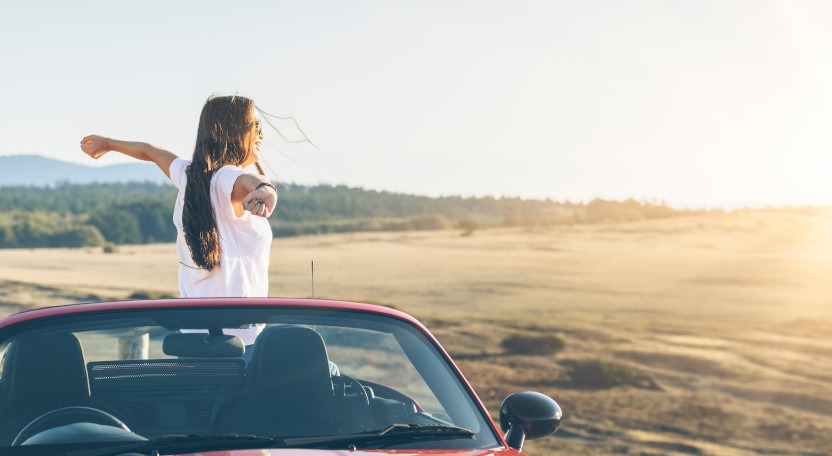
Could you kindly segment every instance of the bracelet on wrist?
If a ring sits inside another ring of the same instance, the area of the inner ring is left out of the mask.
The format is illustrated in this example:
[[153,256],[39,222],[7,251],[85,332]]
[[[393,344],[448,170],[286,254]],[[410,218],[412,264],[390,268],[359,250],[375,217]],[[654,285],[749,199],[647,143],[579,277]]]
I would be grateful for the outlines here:
[[258,190],[263,187],[271,187],[277,194],[277,190],[275,186],[269,182],[262,182],[255,187],[255,191]]

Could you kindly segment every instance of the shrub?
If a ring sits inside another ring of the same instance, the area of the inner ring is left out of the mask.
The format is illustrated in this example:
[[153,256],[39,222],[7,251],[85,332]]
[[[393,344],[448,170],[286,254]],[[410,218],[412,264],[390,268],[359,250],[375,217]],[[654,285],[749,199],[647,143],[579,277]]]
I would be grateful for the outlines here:
[[117,246],[114,243],[110,242],[106,242],[102,247],[102,251],[107,254],[116,253],[118,250]]
[[415,230],[441,230],[450,229],[454,226],[449,219],[444,216],[437,214],[430,214],[427,215],[412,217],[409,220],[411,228]]
[[477,224],[472,221],[467,219],[459,220],[459,226],[463,231],[461,236],[471,236],[477,228]]
[[410,223],[406,220],[399,220],[396,219],[382,222],[381,231],[407,231],[411,229]]
[[64,230],[55,233],[52,237],[52,244],[61,247],[75,247],[96,246],[104,244],[104,239],[101,233],[95,226],[87,225],[78,225],[80,226],[70,227]]
[[585,360],[576,360],[569,362],[569,381],[574,387],[591,388],[609,388],[626,385],[644,388],[659,388],[654,380],[638,369],[634,367],[600,359],[589,359]]
[[514,333],[502,340],[501,345],[504,350],[510,353],[516,354],[537,355],[548,355],[553,354],[561,350],[565,347],[565,343],[562,338],[554,334],[530,335],[518,333]]

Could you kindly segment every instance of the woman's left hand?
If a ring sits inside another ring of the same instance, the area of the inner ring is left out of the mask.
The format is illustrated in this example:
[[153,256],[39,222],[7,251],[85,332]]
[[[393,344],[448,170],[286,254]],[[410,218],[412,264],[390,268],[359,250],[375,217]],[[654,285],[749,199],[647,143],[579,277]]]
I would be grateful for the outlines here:
[[242,199],[243,209],[249,211],[254,215],[265,217],[269,217],[275,209],[278,197],[277,193],[272,187],[264,186],[251,192]]

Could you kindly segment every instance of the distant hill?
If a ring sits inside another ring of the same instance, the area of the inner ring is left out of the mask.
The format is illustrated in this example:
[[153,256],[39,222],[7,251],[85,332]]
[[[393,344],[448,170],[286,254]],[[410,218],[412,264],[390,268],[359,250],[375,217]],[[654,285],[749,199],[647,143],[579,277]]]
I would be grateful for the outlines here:
[[111,165],[100,167],[96,167],[66,162],[35,155],[13,155],[11,156],[0,156],[0,186],[30,185],[37,186],[52,186],[57,183],[66,182],[82,184],[93,183],[138,182],[147,181],[157,183],[170,182],[153,163],[136,163]]

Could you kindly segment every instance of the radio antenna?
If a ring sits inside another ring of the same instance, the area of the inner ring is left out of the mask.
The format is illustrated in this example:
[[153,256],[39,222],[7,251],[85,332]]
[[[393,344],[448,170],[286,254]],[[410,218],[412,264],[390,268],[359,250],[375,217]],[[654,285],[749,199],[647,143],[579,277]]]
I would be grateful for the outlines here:
[[312,289],[312,297],[314,300],[315,294],[315,290],[314,271],[314,260],[312,260],[311,263],[311,269]]

